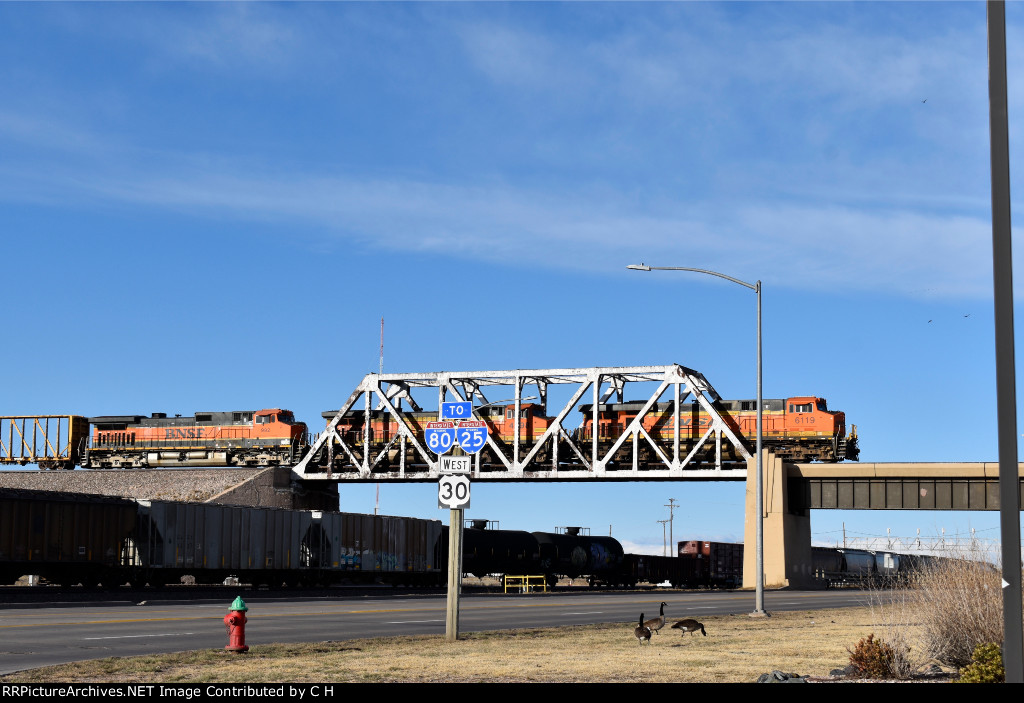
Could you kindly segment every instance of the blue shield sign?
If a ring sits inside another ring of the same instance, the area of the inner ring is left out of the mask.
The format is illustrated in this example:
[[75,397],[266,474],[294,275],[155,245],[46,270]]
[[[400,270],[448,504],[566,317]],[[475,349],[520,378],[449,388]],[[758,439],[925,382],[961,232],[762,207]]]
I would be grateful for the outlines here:
[[458,443],[463,450],[470,454],[474,454],[478,452],[485,446],[488,434],[488,429],[485,421],[478,421],[468,420],[460,423],[458,427],[457,434]]
[[456,430],[454,422],[446,421],[441,422],[427,422],[424,433],[428,448],[436,454],[441,455],[446,453],[454,446],[456,438]]

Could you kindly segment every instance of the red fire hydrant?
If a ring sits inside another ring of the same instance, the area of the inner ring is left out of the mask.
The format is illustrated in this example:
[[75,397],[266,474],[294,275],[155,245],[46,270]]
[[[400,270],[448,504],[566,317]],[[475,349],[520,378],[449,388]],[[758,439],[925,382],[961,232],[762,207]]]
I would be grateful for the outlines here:
[[229,643],[225,648],[228,652],[241,653],[247,652],[249,648],[245,643],[245,624],[247,620],[245,613],[248,609],[245,603],[240,597],[236,597],[230,607],[230,612],[225,616],[224,621],[229,639]]

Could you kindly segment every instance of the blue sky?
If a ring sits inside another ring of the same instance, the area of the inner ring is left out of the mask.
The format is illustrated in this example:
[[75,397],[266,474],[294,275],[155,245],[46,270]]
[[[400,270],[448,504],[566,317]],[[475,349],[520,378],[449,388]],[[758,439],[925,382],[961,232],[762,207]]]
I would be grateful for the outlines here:
[[[697,274],[632,272],[627,263],[708,268],[764,285],[764,397],[819,394],[859,428],[863,461],[996,461],[996,441],[985,3],[679,3],[0,3],[0,227],[4,242],[1,414],[68,413],[87,415],[288,407],[313,427],[378,365],[380,318],[385,318],[384,370],[399,372],[680,364],[700,370],[724,397],[754,397],[755,297],[747,289]],[[637,551],[661,552],[668,499],[677,500],[674,538],[742,540],[743,488],[741,483],[476,485],[469,516],[496,520],[506,529],[548,530],[568,523],[615,535]],[[816,512],[811,519],[815,542],[865,536],[966,532],[998,538],[996,513]],[[1007,4],[1011,165],[1021,164],[1024,6]],[[444,519],[431,484],[380,487],[381,512]],[[375,486],[342,486],[342,510],[372,512]]]

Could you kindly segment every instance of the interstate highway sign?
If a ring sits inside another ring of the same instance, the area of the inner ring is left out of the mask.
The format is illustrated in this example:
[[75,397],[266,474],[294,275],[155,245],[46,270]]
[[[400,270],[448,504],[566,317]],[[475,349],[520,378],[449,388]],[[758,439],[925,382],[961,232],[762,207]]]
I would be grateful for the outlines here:
[[436,454],[441,455],[446,453],[453,447],[456,442],[456,430],[455,423],[450,421],[426,422],[424,434],[428,448]]
[[480,451],[486,443],[488,432],[487,424],[481,420],[465,420],[459,423],[457,430],[457,440],[461,448],[466,452],[470,454],[474,454]]

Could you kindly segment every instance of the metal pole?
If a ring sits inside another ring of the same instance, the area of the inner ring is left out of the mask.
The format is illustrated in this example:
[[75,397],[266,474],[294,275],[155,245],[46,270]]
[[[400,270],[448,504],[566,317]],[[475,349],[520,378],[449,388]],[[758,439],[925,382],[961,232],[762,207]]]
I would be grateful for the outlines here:
[[762,615],[766,614],[764,607],[763,533],[763,442],[762,357],[762,318],[761,295],[761,281],[757,280],[755,290],[757,297],[757,358],[756,362],[757,374],[757,384],[756,459],[756,508],[757,512],[756,527],[756,570],[757,580],[755,590],[755,609],[753,615]]
[[752,284],[715,271],[688,267],[653,267],[642,263],[638,265],[627,265],[628,269],[645,271],[664,270],[696,272],[723,278],[755,291],[757,298],[757,334],[756,357],[757,385],[756,462],[757,474],[755,480],[757,518],[756,523],[756,568],[755,609],[751,616],[768,616],[764,608],[763,532],[763,433],[762,420],[763,410],[762,387],[762,328],[761,281]]
[[1004,629],[1003,658],[1007,683],[1024,683],[1024,634],[1022,630],[1020,508],[1016,427],[1016,413],[1011,232],[1006,54],[1005,2],[989,0],[987,7],[989,50],[989,73],[993,250],[998,431],[999,481]]
[[666,520],[660,520],[656,521],[663,525],[663,556],[667,556],[666,532],[666,523],[670,522]]
[[[669,529],[669,545],[671,548],[673,556],[677,556],[676,551],[676,546],[674,540],[674,534],[673,530],[674,524],[674,507],[676,507],[675,499],[670,497],[670,503],[665,506],[670,508]],[[677,412],[675,414],[677,418],[680,413]]]
[[453,641],[458,640],[459,628],[459,598],[461,589],[462,553],[463,509],[451,509],[450,514],[448,564],[448,577],[446,627],[446,640]]

